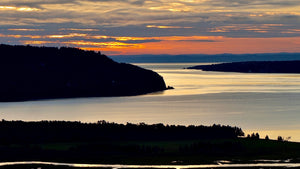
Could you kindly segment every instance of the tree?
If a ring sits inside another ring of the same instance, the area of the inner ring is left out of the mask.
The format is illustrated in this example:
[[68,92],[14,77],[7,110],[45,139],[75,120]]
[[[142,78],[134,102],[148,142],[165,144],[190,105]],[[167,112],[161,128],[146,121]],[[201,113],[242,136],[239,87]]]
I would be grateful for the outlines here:
[[269,140],[269,136],[267,134],[265,137],[265,140]]
[[259,139],[259,134],[258,133],[254,134],[256,133],[252,133],[251,136],[252,139]]
[[282,136],[278,136],[277,140],[280,141],[284,141],[283,137]]

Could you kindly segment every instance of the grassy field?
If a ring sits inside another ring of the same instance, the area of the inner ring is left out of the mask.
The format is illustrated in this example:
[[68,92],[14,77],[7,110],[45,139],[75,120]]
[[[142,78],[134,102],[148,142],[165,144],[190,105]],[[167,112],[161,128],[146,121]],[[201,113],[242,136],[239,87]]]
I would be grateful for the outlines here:
[[167,141],[114,141],[92,142],[64,142],[56,143],[34,144],[9,144],[0,146],[1,154],[9,152],[7,157],[2,156],[1,161],[13,161],[17,160],[22,161],[46,161],[65,162],[88,163],[125,164],[212,164],[219,160],[226,160],[238,163],[248,163],[258,159],[281,160],[285,160],[290,159],[290,162],[300,162],[300,143],[278,141],[272,140],[265,140],[241,138],[235,139],[217,139],[195,140]]
[[160,124],[147,125],[147,124],[124,124],[109,123],[102,121],[95,123],[91,123],[50,121],[34,122],[10,121],[1,120],[0,125],[0,162],[25,161],[40,161],[70,163],[103,164],[131,164],[172,165],[176,164],[180,165],[195,164],[216,164],[221,160],[226,160],[235,163],[252,163],[259,159],[298,162],[300,161],[300,143],[283,141],[258,139],[257,137],[243,138],[244,134],[240,128],[234,127],[217,125],[209,126],[171,126]]

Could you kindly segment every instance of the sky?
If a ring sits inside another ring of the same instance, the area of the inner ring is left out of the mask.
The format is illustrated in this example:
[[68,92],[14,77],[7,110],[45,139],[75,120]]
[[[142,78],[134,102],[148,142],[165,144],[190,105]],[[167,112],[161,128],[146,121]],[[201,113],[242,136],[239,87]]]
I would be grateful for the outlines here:
[[293,53],[300,52],[300,0],[295,0],[0,0],[0,43],[16,45],[51,46],[59,47],[63,46],[76,47],[86,50],[96,50],[108,55],[174,54],[212,54],[231,53],[235,54],[248,53],[271,53],[288,52]]

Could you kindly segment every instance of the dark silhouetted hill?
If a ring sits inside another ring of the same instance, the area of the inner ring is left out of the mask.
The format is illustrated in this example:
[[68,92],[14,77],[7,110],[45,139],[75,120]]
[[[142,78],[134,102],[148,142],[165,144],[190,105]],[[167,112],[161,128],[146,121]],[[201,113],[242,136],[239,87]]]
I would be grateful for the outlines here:
[[226,63],[207,65],[201,65],[187,68],[190,69],[200,69],[204,71],[213,71],[232,72],[253,73],[300,73],[300,61],[251,61],[247,62],[240,62]]
[[18,46],[0,45],[0,97],[0,101],[17,101],[39,99],[59,98],[80,97],[115,96],[135,95],[164,90],[166,89],[165,83],[162,77],[156,73],[133,65],[122,63],[118,63],[99,52],[87,51],[74,48],[60,47],[62,48],[46,47]]

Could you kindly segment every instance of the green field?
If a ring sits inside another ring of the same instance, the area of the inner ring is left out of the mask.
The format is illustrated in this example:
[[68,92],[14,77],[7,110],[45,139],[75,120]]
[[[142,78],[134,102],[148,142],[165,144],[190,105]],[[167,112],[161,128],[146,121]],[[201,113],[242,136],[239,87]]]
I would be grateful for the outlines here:
[[1,153],[9,151],[13,156],[6,158],[1,158],[2,161],[45,161],[64,162],[87,163],[120,164],[213,164],[220,160],[227,160],[236,163],[248,163],[258,159],[281,160],[285,160],[290,159],[290,162],[300,162],[300,143],[271,140],[265,140],[241,138],[235,139],[220,139],[168,141],[120,141],[86,142],[64,142],[56,143],[34,144],[9,144],[0,146]]
[[244,133],[240,128],[234,127],[217,125],[209,126],[171,126],[160,124],[147,125],[147,124],[124,124],[109,123],[102,121],[95,123],[67,122],[61,121],[24,122],[20,121],[9,121],[1,120],[0,125],[0,162],[29,161],[40,161],[70,163],[101,164],[124,164],[147,165],[180,165],[203,164],[216,164],[221,160],[225,160],[234,163],[256,163],[255,160],[278,160],[283,162],[288,159],[290,163],[300,162],[300,143],[290,142],[282,140],[267,140],[256,137],[243,138]]

